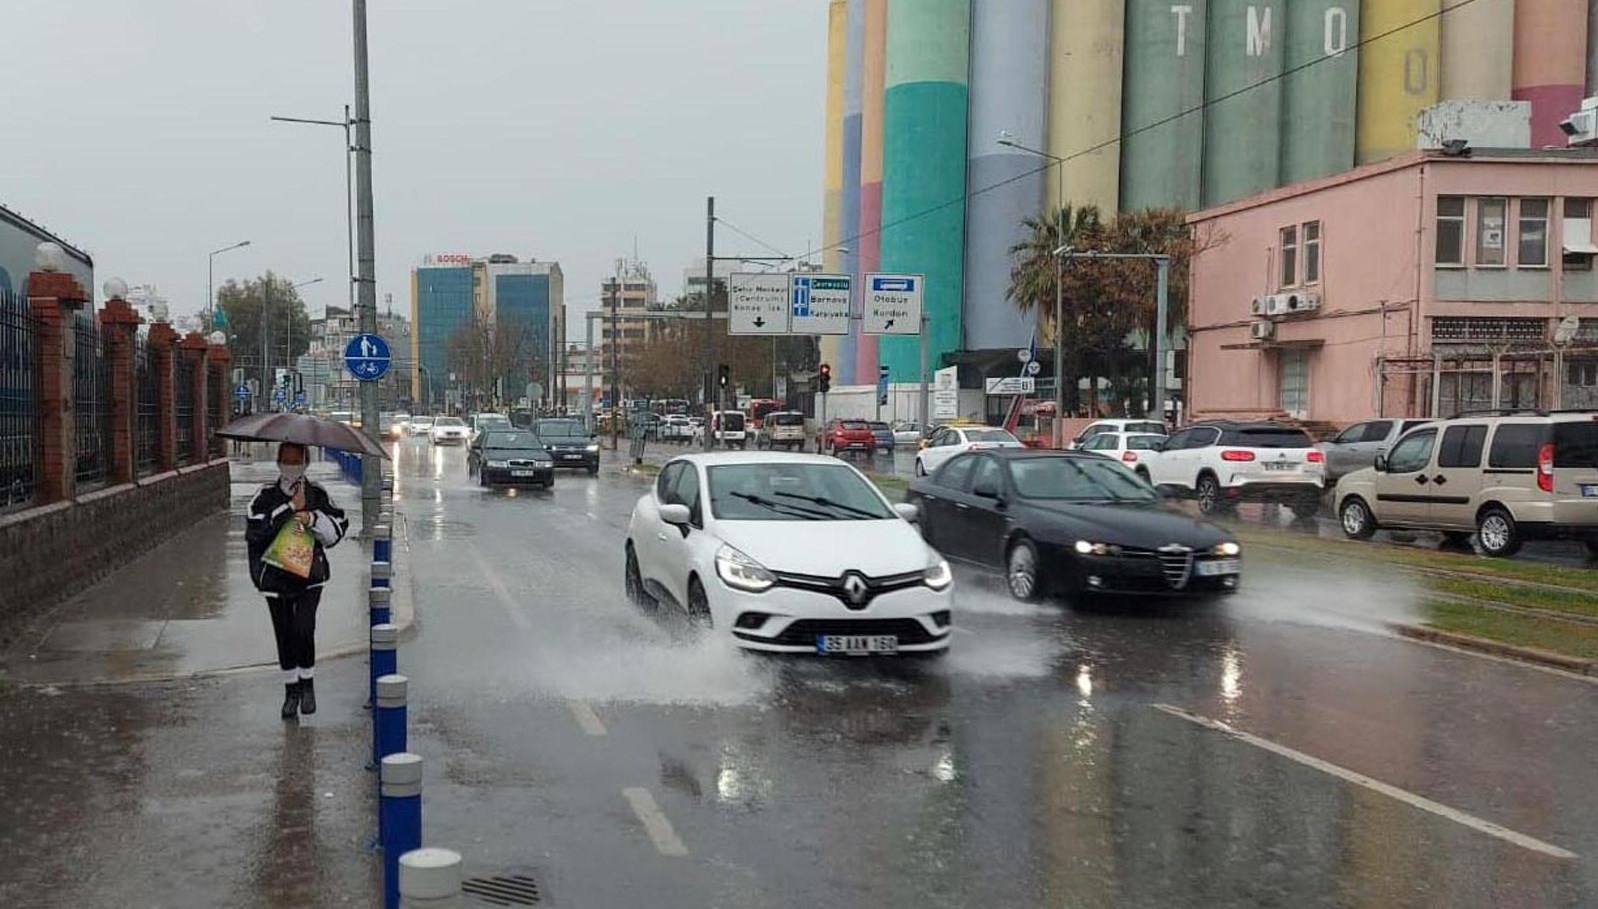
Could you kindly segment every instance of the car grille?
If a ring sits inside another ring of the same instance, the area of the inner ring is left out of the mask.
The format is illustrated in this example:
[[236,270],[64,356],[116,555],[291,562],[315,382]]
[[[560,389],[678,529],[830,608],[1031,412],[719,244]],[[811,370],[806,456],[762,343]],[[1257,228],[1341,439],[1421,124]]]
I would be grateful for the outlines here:
[[512,459],[507,462],[509,467],[517,469],[536,468],[544,466],[543,462],[530,459]]
[[813,647],[818,635],[896,635],[899,645],[911,645],[931,643],[947,636],[947,630],[939,634],[929,633],[921,623],[913,619],[833,619],[829,620],[799,620],[792,623],[776,638],[751,638],[778,644]]
[[[808,590],[834,596],[848,608],[854,610],[866,609],[876,597],[885,593],[917,586],[923,582],[924,573],[918,571],[880,577],[871,577],[858,572],[849,572],[837,577],[830,577],[780,572],[774,572],[779,586]],[[850,577],[858,577],[863,585],[855,585],[860,592],[858,598],[851,592]]]
[[1133,577],[1139,577],[1152,580],[1156,574],[1170,590],[1183,590],[1192,578],[1194,555],[1192,548],[1174,544],[1154,550],[1122,548],[1117,556],[1100,557],[1115,567],[1111,570]]

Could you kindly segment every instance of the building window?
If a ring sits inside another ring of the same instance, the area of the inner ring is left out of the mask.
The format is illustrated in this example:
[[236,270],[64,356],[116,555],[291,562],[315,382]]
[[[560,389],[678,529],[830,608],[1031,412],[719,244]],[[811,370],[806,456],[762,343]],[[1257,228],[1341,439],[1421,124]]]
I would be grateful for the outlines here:
[[1293,417],[1302,419],[1307,415],[1309,404],[1309,374],[1308,353],[1303,349],[1284,348],[1279,351],[1278,407]]
[[1479,267],[1502,267],[1505,263],[1505,225],[1507,200],[1503,198],[1482,198],[1477,201],[1477,227],[1475,265]]
[[1598,360],[1591,360],[1583,361],[1573,360],[1566,363],[1567,368],[1566,385],[1577,387],[1593,387],[1598,386]]
[[1563,202],[1563,213],[1562,260],[1566,271],[1592,271],[1594,254],[1598,252],[1598,246],[1594,246],[1592,231],[1592,198],[1565,198]]
[[1303,223],[1301,228],[1304,262],[1304,284],[1310,284],[1318,283],[1320,279],[1321,246],[1320,225],[1319,220]]
[[1294,225],[1280,229],[1280,259],[1281,265],[1279,287],[1289,287],[1296,284],[1297,270],[1297,229]]
[[1546,267],[1548,263],[1547,256],[1548,223],[1549,203],[1547,199],[1528,198],[1519,200],[1518,241],[1518,265],[1522,267]]
[[1465,201],[1463,197],[1455,196],[1439,196],[1437,201],[1435,265],[1464,266],[1464,245]]

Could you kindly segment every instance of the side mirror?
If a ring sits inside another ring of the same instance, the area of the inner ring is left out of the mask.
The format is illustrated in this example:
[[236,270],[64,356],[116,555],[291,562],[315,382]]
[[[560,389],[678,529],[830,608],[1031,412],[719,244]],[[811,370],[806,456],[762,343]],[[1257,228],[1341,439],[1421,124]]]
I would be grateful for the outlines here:
[[996,499],[1000,497],[1000,491],[997,485],[990,480],[983,480],[975,485],[972,490],[974,495],[985,498]]
[[686,527],[691,522],[691,511],[688,506],[678,503],[672,503],[660,506],[660,516],[664,522],[675,526]]
[[1385,453],[1380,453],[1375,456],[1374,469],[1378,472],[1387,472],[1389,465],[1388,458]]
[[912,523],[917,522],[919,517],[919,507],[914,503],[902,503],[894,504],[893,508],[896,513],[905,520]]

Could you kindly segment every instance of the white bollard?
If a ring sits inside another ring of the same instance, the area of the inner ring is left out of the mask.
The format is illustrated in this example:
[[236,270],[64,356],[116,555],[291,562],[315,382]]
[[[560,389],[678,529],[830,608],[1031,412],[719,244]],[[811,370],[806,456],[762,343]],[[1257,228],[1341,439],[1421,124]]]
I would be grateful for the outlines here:
[[464,909],[461,887],[462,856],[455,851],[439,848],[421,848],[404,853],[399,860],[399,889],[401,909]]

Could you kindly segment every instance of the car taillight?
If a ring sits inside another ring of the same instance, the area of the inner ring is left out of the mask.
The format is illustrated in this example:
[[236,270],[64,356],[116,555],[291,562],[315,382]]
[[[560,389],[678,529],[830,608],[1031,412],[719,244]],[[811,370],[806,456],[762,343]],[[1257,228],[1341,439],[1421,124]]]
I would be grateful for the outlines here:
[[1246,450],[1223,450],[1221,453],[1221,458],[1226,461],[1241,462],[1250,462],[1255,460],[1255,456],[1253,452]]
[[1322,463],[1325,459],[1324,452],[1317,450],[1310,450],[1307,455],[1307,461],[1313,463]]
[[969,443],[966,449],[968,451],[975,451],[979,449],[979,445],[976,443]]
[[1122,460],[1125,462],[1137,462],[1137,456],[1135,452],[1131,451],[1127,451],[1122,454]]
[[1539,490],[1546,492],[1553,492],[1554,486],[1553,468],[1554,464],[1554,446],[1551,442],[1542,444],[1538,452],[1537,483]]

